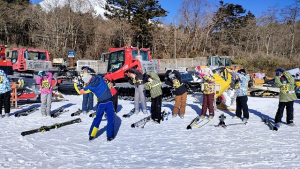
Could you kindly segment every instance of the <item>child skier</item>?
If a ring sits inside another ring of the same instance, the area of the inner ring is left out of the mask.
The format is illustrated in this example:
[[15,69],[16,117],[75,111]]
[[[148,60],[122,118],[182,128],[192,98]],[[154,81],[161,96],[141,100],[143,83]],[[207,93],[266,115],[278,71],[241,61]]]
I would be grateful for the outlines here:
[[[85,94],[83,94],[82,109],[83,114],[85,114],[89,112],[90,113],[94,112],[93,111],[94,100],[94,96],[92,92]],[[90,68],[87,66],[83,66],[82,68],[83,74],[87,73],[91,74],[95,72],[92,72]]]
[[173,110],[173,118],[177,117],[179,111],[180,109],[180,118],[184,119],[186,105],[187,93],[187,89],[183,83],[181,76],[179,72],[175,70],[167,70],[165,74],[165,83],[170,86],[174,87],[175,91],[174,90],[175,98],[175,104]]
[[51,81],[52,83],[52,78],[53,76],[51,72],[44,71],[40,71],[38,74],[38,76],[36,79],[36,83],[40,85],[41,91],[41,97],[40,95],[41,101],[41,114],[44,116],[50,116],[51,111],[52,95],[52,90],[53,92]]
[[162,120],[161,112],[162,98],[162,84],[158,76],[158,75],[151,71],[145,74],[145,78],[144,78],[146,82],[145,84],[145,88],[146,90],[150,90],[151,100],[151,116],[152,120],[158,123]]
[[[294,88],[294,80],[292,76],[289,72],[285,71],[281,68],[279,68],[275,70],[276,75],[275,80],[275,84],[280,88],[279,103],[277,112],[275,118],[275,123],[280,126],[281,124],[281,120],[283,116],[283,112],[285,107],[286,107],[286,112],[287,114],[286,119],[287,125],[291,126],[295,126],[295,124],[293,122],[293,117],[294,107],[293,109],[294,100],[298,100],[297,99]],[[280,78],[279,73],[280,71],[283,74]]]
[[10,85],[9,80],[7,77],[7,74],[2,70],[0,70],[0,114],[2,119],[2,106],[4,103],[5,117],[9,117],[10,109],[10,102],[11,90],[12,90]]
[[143,113],[146,114],[148,113],[147,110],[145,95],[145,91],[144,86],[143,77],[142,73],[137,70],[133,68],[128,70],[127,70],[124,75],[126,77],[128,77],[128,81],[130,84],[135,86],[135,92],[134,101],[135,113],[138,114],[140,109],[139,108],[139,101],[141,102],[143,110]]
[[[200,119],[205,119],[207,110],[207,107],[209,110],[209,120],[213,119],[214,115],[214,106],[213,108],[215,94],[214,89],[215,84],[215,80],[213,76],[209,73],[211,72],[204,71],[198,74],[202,77],[204,83],[203,96],[202,110],[201,114]],[[210,71],[209,69],[208,71]]]
[[79,85],[76,83],[74,83],[74,87],[76,91],[80,94],[85,94],[91,92],[93,92],[96,96],[98,101],[97,106],[98,104],[98,110],[97,108],[96,116],[94,119],[89,132],[89,140],[93,140],[95,138],[100,124],[104,113],[106,110],[107,116],[107,141],[110,141],[114,139],[114,115],[112,96],[110,91],[107,85],[104,81],[101,76],[97,75],[98,76],[93,76],[87,73],[82,76],[82,79],[86,85],[84,88],[79,91],[78,87],[82,88],[81,87],[82,85],[83,84]]
[[248,95],[248,83],[250,79],[250,76],[246,74],[246,73],[245,69],[241,69],[237,71],[238,72],[232,71],[233,77],[238,76],[239,86],[236,92],[236,115],[232,118],[237,119],[241,119],[242,112],[243,110],[243,122],[245,123],[248,121],[249,117],[248,107],[247,103],[248,99],[247,93]]

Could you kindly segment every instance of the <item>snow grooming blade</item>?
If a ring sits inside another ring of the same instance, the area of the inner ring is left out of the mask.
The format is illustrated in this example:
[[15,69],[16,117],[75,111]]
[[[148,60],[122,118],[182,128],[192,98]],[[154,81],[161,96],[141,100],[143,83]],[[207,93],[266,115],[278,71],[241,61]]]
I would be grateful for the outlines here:
[[64,126],[76,123],[80,123],[81,121],[81,119],[79,118],[76,119],[60,123],[58,123],[48,126],[42,126],[39,128],[31,130],[25,131],[20,134],[23,136],[28,135],[40,132],[44,132],[48,131],[52,129],[56,129],[61,127]]
[[134,108],[128,113],[123,115],[124,118],[128,118],[134,114],[135,112],[135,108]]
[[265,116],[260,117],[262,118],[262,122],[263,122],[272,130],[278,131],[276,130],[278,130],[280,126],[272,122],[269,117]]

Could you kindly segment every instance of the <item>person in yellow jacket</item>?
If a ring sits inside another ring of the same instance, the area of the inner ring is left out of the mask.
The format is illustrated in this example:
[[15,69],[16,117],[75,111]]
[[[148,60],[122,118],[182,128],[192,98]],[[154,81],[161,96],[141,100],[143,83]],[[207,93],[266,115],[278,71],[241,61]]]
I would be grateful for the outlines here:
[[207,110],[207,107],[209,110],[209,120],[213,119],[214,115],[214,107],[213,107],[215,91],[214,93],[215,80],[214,77],[207,72],[204,72],[199,74],[202,78],[204,83],[203,100],[202,106],[202,110],[201,114],[200,119],[205,119]]

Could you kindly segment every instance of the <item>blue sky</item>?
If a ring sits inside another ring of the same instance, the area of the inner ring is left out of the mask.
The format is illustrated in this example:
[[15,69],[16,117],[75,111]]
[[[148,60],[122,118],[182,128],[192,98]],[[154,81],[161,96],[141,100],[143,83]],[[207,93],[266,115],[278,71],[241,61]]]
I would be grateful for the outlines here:
[[[294,3],[294,0],[223,0],[225,4],[226,3],[230,3],[242,5],[242,7],[248,11],[249,9],[255,16],[259,16],[262,12],[267,11],[269,7],[277,6],[279,8],[283,8]],[[181,5],[182,0],[159,0],[160,5],[166,10],[169,11],[169,15],[164,19],[172,23],[172,19],[173,21],[176,14]],[[219,0],[207,0],[207,1],[212,3],[219,4]],[[42,1],[43,0],[31,0],[31,2],[38,3]]]

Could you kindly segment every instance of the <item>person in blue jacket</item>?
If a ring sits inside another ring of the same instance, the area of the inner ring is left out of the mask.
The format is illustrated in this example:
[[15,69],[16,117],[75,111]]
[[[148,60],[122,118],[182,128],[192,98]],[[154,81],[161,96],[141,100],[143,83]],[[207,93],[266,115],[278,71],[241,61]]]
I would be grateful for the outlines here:
[[93,140],[95,138],[100,124],[105,111],[106,111],[108,124],[107,122],[107,141],[110,141],[114,139],[114,116],[115,116],[113,108],[113,101],[112,96],[110,90],[107,85],[104,81],[101,76],[98,75],[94,76],[88,73],[84,73],[82,77],[83,82],[87,85],[79,91],[78,87],[82,86],[74,82],[74,86],[76,90],[79,94],[84,94],[92,92],[96,95],[98,101],[97,103],[98,107],[97,109],[96,116],[94,119],[89,132],[89,140]]
[[0,114],[2,119],[2,107],[4,103],[5,117],[9,117],[10,109],[10,100],[11,92],[12,90],[10,85],[9,80],[7,77],[7,74],[2,70],[0,70]]

